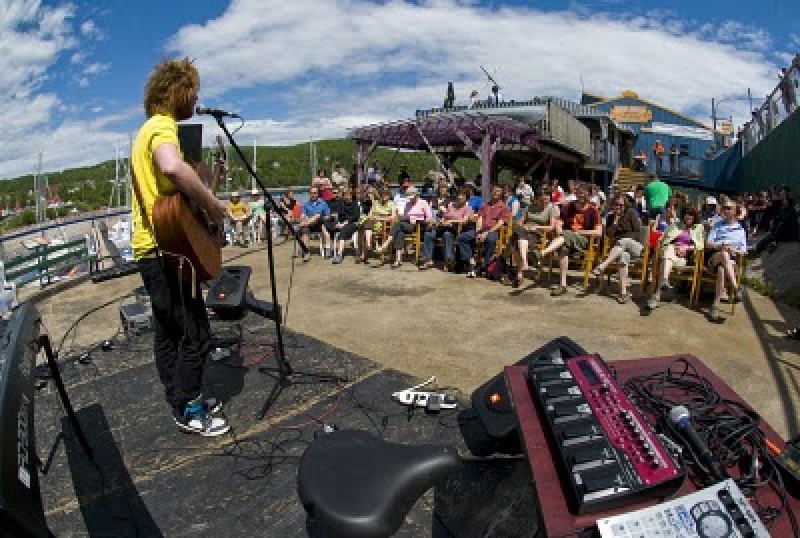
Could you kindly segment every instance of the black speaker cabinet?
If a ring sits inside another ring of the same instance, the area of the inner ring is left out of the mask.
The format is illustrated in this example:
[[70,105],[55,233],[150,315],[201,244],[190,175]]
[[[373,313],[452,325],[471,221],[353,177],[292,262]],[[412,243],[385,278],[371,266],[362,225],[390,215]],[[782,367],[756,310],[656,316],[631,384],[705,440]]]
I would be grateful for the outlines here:
[[224,268],[218,278],[209,282],[209,290],[206,300],[206,307],[210,308],[222,319],[238,319],[244,316],[246,308],[245,300],[247,287],[252,270],[250,266],[230,266]]
[[[473,455],[484,457],[495,453],[512,454],[521,454],[522,450],[518,433],[517,419],[511,406],[510,397],[506,384],[502,371],[474,391],[471,397],[471,407],[462,411],[458,416],[462,436]],[[587,351],[570,339],[562,336],[549,342],[517,362],[518,365],[531,364],[538,360],[554,357],[566,358],[587,355]]]

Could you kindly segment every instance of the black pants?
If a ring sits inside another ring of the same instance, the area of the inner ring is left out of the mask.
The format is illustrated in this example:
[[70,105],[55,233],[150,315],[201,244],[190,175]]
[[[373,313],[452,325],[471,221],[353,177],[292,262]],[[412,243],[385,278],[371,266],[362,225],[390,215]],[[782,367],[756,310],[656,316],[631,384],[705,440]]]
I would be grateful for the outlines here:
[[203,370],[211,345],[211,332],[204,302],[198,290],[194,298],[188,285],[181,283],[176,270],[161,257],[142,259],[138,263],[144,285],[150,296],[154,322],[154,353],[157,370],[165,389],[166,400],[175,409],[182,410],[187,402],[197,397],[201,393]]

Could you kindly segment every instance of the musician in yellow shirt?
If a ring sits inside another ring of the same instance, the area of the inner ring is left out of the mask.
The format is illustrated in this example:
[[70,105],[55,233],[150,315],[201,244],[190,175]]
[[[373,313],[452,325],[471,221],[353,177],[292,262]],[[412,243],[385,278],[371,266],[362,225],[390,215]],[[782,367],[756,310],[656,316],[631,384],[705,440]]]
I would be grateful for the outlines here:
[[246,246],[244,234],[244,227],[248,225],[253,212],[249,204],[242,201],[238,192],[232,192],[231,198],[226,207],[226,214],[234,228],[234,232],[233,243],[242,246]]
[[189,59],[162,62],[155,67],[146,84],[144,104],[147,120],[139,130],[132,148],[132,217],[134,229],[131,243],[144,285],[150,297],[154,326],[154,355],[159,377],[164,387],[167,401],[172,408],[174,421],[180,429],[209,437],[221,435],[230,430],[227,421],[213,415],[220,407],[217,402],[202,395],[203,368],[211,348],[211,331],[202,295],[185,283],[181,276],[177,257],[159,249],[153,231],[153,205],[158,198],[180,191],[188,200],[206,211],[208,218],[220,227],[224,221],[225,205],[212,194],[195,171],[182,158],[176,122],[190,118],[193,114],[199,88],[199,73]]

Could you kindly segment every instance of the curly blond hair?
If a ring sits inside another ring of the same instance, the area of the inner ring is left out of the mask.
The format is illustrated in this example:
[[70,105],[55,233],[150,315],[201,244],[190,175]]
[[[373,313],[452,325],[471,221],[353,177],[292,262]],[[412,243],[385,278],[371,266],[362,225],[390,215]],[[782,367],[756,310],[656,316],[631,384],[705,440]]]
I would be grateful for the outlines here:
[[190,101],[199,88],[199,74],[191,59],[186,58],[179,60],[163,60],[155,67],[148,80],[145,89],[144,101],[145,115],[149,118],[156,114],[175,115],[177,111],[190,106]]

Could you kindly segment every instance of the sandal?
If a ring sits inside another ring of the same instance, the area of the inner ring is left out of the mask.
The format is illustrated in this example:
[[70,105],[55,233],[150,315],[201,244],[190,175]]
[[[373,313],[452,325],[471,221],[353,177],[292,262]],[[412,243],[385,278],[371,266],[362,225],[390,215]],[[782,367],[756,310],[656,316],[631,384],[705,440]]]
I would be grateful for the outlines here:
[[394,262],[389,266],[393,269],[400,268],[402,265],[402,263],[400,262]]
[[629,293],[625,293],[618,296],[616,300],[620,304],[627,304],[630,300],[631,297]]
[[558,286],[558,287],[552,290],[550,294],[552,297],[562,296],[568,293],[568,291],[567,287],[563,286]]
[[435,263],[431,260],[425,262],[418,267],[419,270],[426,270],[434,267]]
[[790,339],[796,340],[800,340],[800,326],[799,326],[792,329],[788,330],[786,336]]

